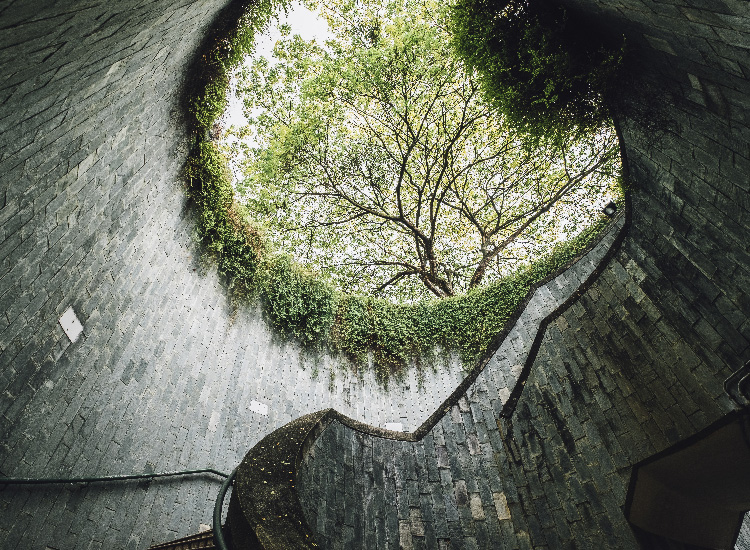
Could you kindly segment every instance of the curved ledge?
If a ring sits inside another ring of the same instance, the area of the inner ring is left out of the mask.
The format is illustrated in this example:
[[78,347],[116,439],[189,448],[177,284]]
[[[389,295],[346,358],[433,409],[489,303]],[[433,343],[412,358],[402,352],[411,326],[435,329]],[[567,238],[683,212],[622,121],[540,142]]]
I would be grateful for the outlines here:
[[232,548],[238,550],[279,550],[315,548],[314,534],[306,522],[296,489],[296,474],[303,459],[319,436],[335,417],[335,411],[328,409],[301,417],[272,432],[253,447],[236,470],[235,487],[230,500],[228,516],[228,522]]
[[[625,208],[595,240],[591,242],[581,254],[558,271],[534,285],[509,321],[505,329],[497,335],[493,344],[486,352],[483,357],[443,403],[413,432],[398,432],[376,427],[335,412],[337,420],[354,430],[374,436],[403,441],[420,441],[466,393],[498,355],[503,355],[505,344],[509,348],[515,347],[509,339],[520,324],[524,326],[524,334],[532,337],[523,365],[509,390],[509,396],[502,404],[501,416],[507,418],[512,416],[548,325],[576,301],[593,283],[605,268],[609,261],[619,249],[627,233],[631,219],[631,201],[627,195]],[[539,290],[568,272],[577,265],[585,263],[589,256],[597,247],[608,245],[604,242],[607,237],[613,237],[602,257],[594,264],[583,279],[569,294],[558,298],[556,307],[541,319],[534,318],[540,309],[533,303]],[[533,331],[528,330],[528,321],[539,323]],[[529,314],[529,309],[534,309],[534,314]],[[610,234],[616,230],[615,236]]]

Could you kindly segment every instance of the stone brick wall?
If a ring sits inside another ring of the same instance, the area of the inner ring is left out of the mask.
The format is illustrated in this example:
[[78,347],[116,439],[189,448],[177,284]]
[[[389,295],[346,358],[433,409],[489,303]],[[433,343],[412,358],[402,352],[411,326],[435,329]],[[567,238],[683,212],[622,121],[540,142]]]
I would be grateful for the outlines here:
[[[182,118],[180,94],[202,38],[225,2],[72,2],[40,3],[18,0],[0,3],[0,256],[0,475],[42,477],[107,475],[213,467],[230,472],[252,445],[270,431],[303,414],[332,406],[352,417],[379,426],[394,422],[410,430],[422,423],[459,383],[465,373],[457,361],[409,375],[385,389],[369,374],[356,375],[343,370],[335,358],[308,356],[298,345],[273,335],[256,308],[233,313],[216,270],[203,264],[193,238],[194,222],[178,175],[190,143]],[[6,488],[0,492],[0,546],[7,548],[36,546],[138,548],[190,533],[209,523],[218,482],[193,478],[181,483],[157,482],[147,485]],[[57,320],[72,305],[83,326],[83,336],[72,345]]]
[[[152,358],[174,350],[153,332],[168,321],[163,307],[173,289],[169,276],[179,262],[193,270],[182,194],[176,180],[187,138],[181,127],[178,98],[188,62],[221,3],[127,1],[112,3],[89,1],[31,2],[7,1],[0,4],[0,55],[3,72],[0,88],[0,469],[4,475],[37,476],[112,474],[176,466],[190,427],[147,434],[149,413],[175,417],[168,400],[161,411],[143,398],[150,392],[162,399],[175,388]],[[154,537],[163,538],[169,530],[195,530],[195,525],[182,527],[184,509],[163,514],[163,497],[141,485],[106,488],[98,486],[39,487],[31,490],[3,489],[1,497],[0,545],[5,548],[58,547],[144,547]],[[72,346],[58,323],[59,315],[71,304],[85,327],[82,339]],[[179,489],[180,499],[201,498],[211,484],[205,482]],[[201,298],[186,293],[183,303]],[[138,384],[159,371],[149,384]],[[144,439],[154,443],[137,448]],[[162,514],[172,518],[159,523]]]
[[655,103],[661,103],[667,130],[663,134],[649,135],[635,124],[625,124],[625,143],[636,189],[632,240],[629,249],[635,261],[641,263],[646,274],[643,289],[649,297],[662,305],[663,314],[714,370],[736,369],[750,359],[750,335],[748,283],[750,264],[747,247],[750,218],[750,164],[749,93],[750,7],[742,0],[652,2],[637,0],[610,2],[575,0],[568,3],[594,12],[611,27],[624,29],[638,60],[645,85],[633,81],[633,87],[649,87]]
[[323,547],[366,548],[439,548],[442,541],[450,540],[450,548],[639,548],[622,512],[633,465],[701,429],[733,408],[722,387],[722,381],[670,324],[642,290],[646,275],[624,247],[590,289],[548,327],[515,412],[510,418],[502,418],[492,406],[498,392],[488,384],[476,384],[424,439],[414,444],[373,438],[335,423],[322,435],[298,480],[310,525],[319,532]]
[[632,86],[654,92],[665,123],[661,133],[650,134],[633,121],[623,120],[625,149],[634,189],[632,226],[621,250],[591,288],[549,326],[531,368],[531,373],[512,415],[505,419],[489,406],[496,395],[477,386],[422,440],[414,444],[372,438],[334,423],[322,436],[299,481],[310,524],[317,530],[325,547],[414,548],[638,548],[623,512],[632,465],[701,430],[734,408],[722,389],[723,379],[750,359],[747,244],[750,240],[750,152],[748,146],[750,11],[746,2],[601,2],[582,0],[568,4],[593,12],[614,30],[625,31],[643,71]]
[[[313,358],[272,334],[256,310],[233,314],[220,279],[201,263],[179,174],[189,140],[181,120],[179,95],[202,36],[226,1],[7,1],[0,3],[0,387],[0,474],[12,476],[94,475],[212,466],[229,471],[261,436],[308,411],[330,407],[374,425],[401,421],[409,431],[422,422],[462,379],[457,364],[445,376],[428,372],[421,388],[416,375],[386,390],[342,372],[332,357]],[[627,33],[642,62],[642,79],[662,94],[670,127],[663,135],[648,136],[636,125],[623,120],[626,151],[635,187],[633,222],[619,255],[580,301],[548,327],[513,416],[502,420],[481,382],[417,445],[375,439],[336,425],[325,433],[307,470],[306,498],[326,541],[410,546],[486,548],[500,539],[510,547],[627,547],[634,544],[620,511],[631,464],[703,427],[732,407],[720,389],[723,378],[750,358],[748,219],[750,180],[750,132],[748,128],[748,3],[743,1],[566,0]],[[217,483],[206,478],[179,482],[0,489],[0,547],[138,548],[194,532],[209,521]],[[71,345],[57,320],[71,304],[84,325],[83,338]],[[337,472],[352,482],[342,487]]]
[[[192,237],[194,224],[178,175],[190,141],[182,122],[180,92],[201,40],[224,2],[122,2],[115,4],[64,2],[43,5],[19,0],[0,5],[0,57],[4,71],[0,89],[0,428],[0,475],[24,477],[91,476],[214,467],[229,472],[252,445],[276,428],[305,413],[332,406],[351,417],[376,426],[397,423],[413,431],[449,396],[465,375],[457,361],[409,375],[386,389],[377,385],[372,375],[346,373],[333,357],[313,357],[271,332],[256,309],[232,312],[224,286],[212,268],[203,265]],[[5,486],[0,492],[0,546],[11,549],[31,546],[137,548],[195,532],[209,523],[218,481],[198,478],[179,482],[22,488]],[[72,345],[57,320],[70,305],[83,324],[83,335]]]

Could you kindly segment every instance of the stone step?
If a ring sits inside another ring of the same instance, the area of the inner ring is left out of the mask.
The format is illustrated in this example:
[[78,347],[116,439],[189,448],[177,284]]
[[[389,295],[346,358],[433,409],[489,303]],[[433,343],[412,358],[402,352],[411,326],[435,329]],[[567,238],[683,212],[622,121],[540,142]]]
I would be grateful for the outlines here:
[[211,550],[216,548],[214,544],[213,535],[213,530],[209,530],[196,534],[192,535],[173,541],[150,546],[148,550]]

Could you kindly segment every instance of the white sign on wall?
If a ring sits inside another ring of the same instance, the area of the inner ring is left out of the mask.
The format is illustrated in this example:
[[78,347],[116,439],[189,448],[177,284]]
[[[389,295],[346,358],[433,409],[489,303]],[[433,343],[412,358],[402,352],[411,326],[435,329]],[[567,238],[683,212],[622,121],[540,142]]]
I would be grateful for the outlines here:
[[253,400],[250,403],[249,409],[253,412],[266,416],[268,415],[268,406],[259,402]]
[[72,306],[69,306],[60,318],[59,322],[64,331],[72,343],[76,342],[83,330],[83,327],[75,313]]

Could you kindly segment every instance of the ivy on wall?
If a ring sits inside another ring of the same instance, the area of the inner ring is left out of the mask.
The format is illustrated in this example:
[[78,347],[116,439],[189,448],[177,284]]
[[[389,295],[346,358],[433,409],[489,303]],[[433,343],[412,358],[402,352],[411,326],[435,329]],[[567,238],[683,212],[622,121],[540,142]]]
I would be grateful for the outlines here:
[[458,352],[466,366],[473,366],[503,329],[536,284],[561,270],[578,257],[607,223],[604,217],[573,239],[557,246],[550,254],[498,281],[452,298],[428,300],[413,304],[398,304],[369,296],[345,294],[284,256],[274,253],[248,219],[241,204],[235,201],[227,160],[210,139],[210,130],[225,108],[230,71],[252,50],[254,34],[263,31],[276,9],[285,8],[287,4],[264,0],[254,3],[242,0],[231,4],[214,27],[194,74],[187,97],[189,121],[195,133],[195,142],[184,170],[189,194],[196,206],[199,238],[238,297],[260,297],[271,324],[282,334],[296,338],[306,346],[341,352],[360,368],[367,365],[371,353],[378,380],[383,382],[406,365],[438,347]]

